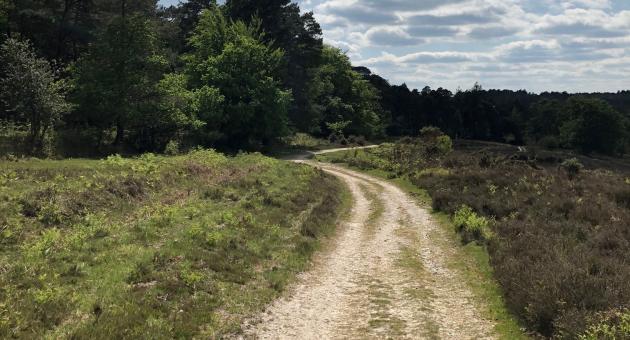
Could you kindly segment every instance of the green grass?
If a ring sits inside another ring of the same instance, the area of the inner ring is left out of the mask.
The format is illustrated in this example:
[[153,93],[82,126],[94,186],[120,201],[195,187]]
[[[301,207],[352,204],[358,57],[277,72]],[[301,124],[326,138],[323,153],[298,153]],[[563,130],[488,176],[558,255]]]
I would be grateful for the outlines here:
[[349,206],[349,195],[337,180],[311,167],[274,160],[257,154],[246,154],[230,158],[212,151],[196,151],[187,155],[172,157],[144,156],[134,159],[111,157],[106,160],[71,159],[62,161],[34,160],[0,163],[0,337],[43,338],[215,338],[240,331],[241,322],[277,297],[283,289],[307,264],[311,254],[319,247],[319,239],[332,233],[339,215]]
[[[485,307],[483,311],[485,317],[495,321],[495,329],[500,339],[527,339],[517,320],[506,307],[500,287],[493,276],[493,270],[490,264],[488,252],[484,246],[473,242],[460,248],[461,257],[453,260],[451,265],[462,273],[478,300],[479,305]],[[318,161],[335,163],[391,182],[417,199],[420,204],[426,207],[431,207],[431,198],[427,192],[413,184],[406,176],[397,176],[394,172],[376,168],[364,167],[349,164],[347,160],[351,157],[355,158],[370,157],[370,153],[363,150],[355,151],[342,151],[315,156]],[[453,243],[458,243],[461,236],[457,233],[451,218],[443,213],[433,212],[432,214],[442,227],[447,230]]]

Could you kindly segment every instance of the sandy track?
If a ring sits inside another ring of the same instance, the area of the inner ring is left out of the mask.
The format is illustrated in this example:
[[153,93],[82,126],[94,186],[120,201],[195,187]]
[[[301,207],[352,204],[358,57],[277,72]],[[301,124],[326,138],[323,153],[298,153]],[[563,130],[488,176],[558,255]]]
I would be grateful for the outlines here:
[[378,339],[386,338],[405,339],[427,338],[458,339],[476,339],[493,338],[493,323],[483,319],[472,300],[473,295],[458,273],[447,266],[448,259],[457,254],[456,247],[448,238],[445,231],[432,220],[430,214],[398,187],[379,179],[332,165],[307,162],[343,180],[352,193],[354,205],[349,219],[342,224],[337,235],[326,250],[315,256],[312,268],[301,275],[285,296],[275,302],[251,325],[245,326],[245,338],[276,339]]

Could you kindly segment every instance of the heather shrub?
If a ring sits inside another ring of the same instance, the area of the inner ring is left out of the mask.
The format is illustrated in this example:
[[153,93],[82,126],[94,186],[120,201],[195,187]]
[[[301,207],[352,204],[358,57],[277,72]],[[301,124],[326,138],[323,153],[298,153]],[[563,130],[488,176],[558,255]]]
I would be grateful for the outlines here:
[[[618,317],[601,321],[597,316],[612,310],[620,310],[630,305],[630,191],[628,175],[611,166],[606,169],[594,169],[595,164],[606,164],[598,161],[589,162],[589,170],[585,170],[579,161],[571,159],[560,165],[560,161],[567,158],[559,154],[534,152],[530,155],[520,152],[470,147],[437,157],[426,157],[426,143],[420,139],[406,138],[395,144],[369,151],[371,157],[379,157],[387,162],[371,161],[371,166],[383,170],[395,169],[399,175],[408,177],[412,183],[428,192],[432,199],[432,209],[452,215],[464,242],[478,241],[487,246],[495,276],[503,291],[507,305],[529,330],[541,336],[574,339],[582,335],[589,339],[625,338]],[[354,162],[351,154],[345,154],[344,162]],[[425,132],[425,137],[437,133],[432,129]]]

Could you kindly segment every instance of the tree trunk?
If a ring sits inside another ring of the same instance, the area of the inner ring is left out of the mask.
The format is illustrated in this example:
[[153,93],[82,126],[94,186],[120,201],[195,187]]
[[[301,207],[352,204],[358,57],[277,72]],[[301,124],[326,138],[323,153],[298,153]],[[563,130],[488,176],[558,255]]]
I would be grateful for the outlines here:
[[57,42],[56,55],[56,59],[60,59],[64,51],[64,45],[66,34],[64,31],[65,27],[67,24],[67,18],[71,8],[73,5],[72,1],[68,0],[64,0],[64,7],[63,12],[61,18],[58,23],[57,31]]
[[119,121],[116,125],[116,136],[114,141],[114,145],[117,146],[118,146],[123,143],[122,142],[124,138],[124,127],[122,123],[120,122]]

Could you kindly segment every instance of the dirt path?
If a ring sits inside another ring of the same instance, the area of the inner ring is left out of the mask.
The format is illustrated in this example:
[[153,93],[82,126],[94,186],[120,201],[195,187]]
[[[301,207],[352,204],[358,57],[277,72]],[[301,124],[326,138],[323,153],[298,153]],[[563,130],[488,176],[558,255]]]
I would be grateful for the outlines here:
[[255,325],[246,327],[245,338],[275,339],[381,339],[385,338],[474,339],[493,338],[493,324],[481,317],[472,299],[472,294],[458,274],[447,266],[448,259],[456,254],[456,247],[448,240],[448,236],[415,201],[399,188],[385,181],[332,165],[305,161],[342,179],[350,189],[354,200],[352,213],[328,248],[315,257],[313,268],[299,277],[296,285],[283,297],[270,306]]

